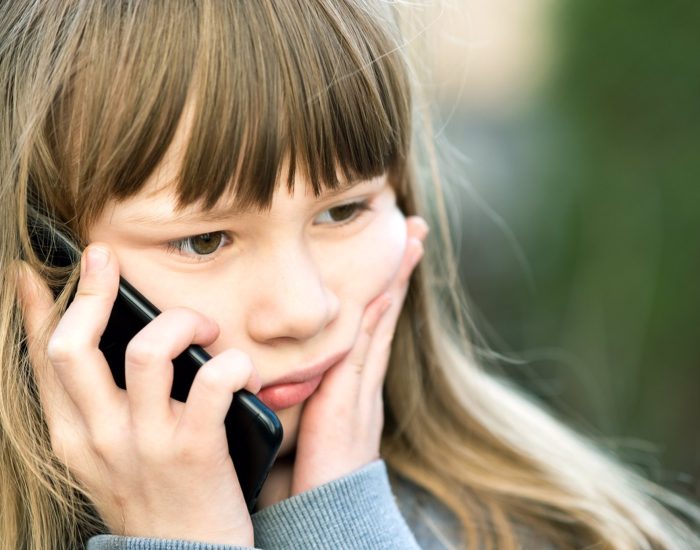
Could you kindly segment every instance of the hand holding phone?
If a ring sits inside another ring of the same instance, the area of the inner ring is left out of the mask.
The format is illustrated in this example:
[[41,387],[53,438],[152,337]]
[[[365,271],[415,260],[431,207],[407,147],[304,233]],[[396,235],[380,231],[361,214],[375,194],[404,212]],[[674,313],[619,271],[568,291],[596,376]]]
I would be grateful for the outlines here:
[[[122,341],[112,338],[109,331],[121,329],[111,303],[116,297],[131,317],[133,309],[128,300],[151,307],[123,281],[119,284],[118,267],[112,254],[102,269],[93,269],[99,262],[84,261],[77,292],[49,344],[50,365],[41,365],[41,354],[29,352],[36,368],[54,448],[95,495],[98,509],[113,530],[135,535],[192,538],[217,542],[251,543],[252,532],[247,511],[276,453],[282,432],[273,423],[273,430],[244,404],[236,408],[232,392],[248,384],[253,390],[256,382],[250,363],[242,354],[224,353],[212,359],[202,354],[202,363],[190,372],[191,378],[179,383],[177,362],[190,343],[208,345],[217,333],[213,323],[195,312],[178,309],[165,312],[141,330],[135,328],[141,343],[159,341],[160,354],[129,358],[124,372],[124,354],[113,360]],[[35,343],[45,311],[53,304],[49,289],[25,291],[23,301],[29,340]],[[154,384],[148,384],[148,372],[163,372],[163,358],[177,357],[174,369],[168,365],[176,380],[171,391],[184,391],[184,398],[176,402],[165,393],[159,401]],[[245,485],[253,490],[246,499],[241,492],[245,482],[237,463],[235,472],[229,455],[254,456],[255,451],[264,453],[264,463],[252,462],[254,478]],[[244,439],[233,443],[228,425],[239,421]],[[130,385],[129,393],[119,389],[127,379]],[[36,279],[28,284],[36,290],[42,284]],[[140,403],[142,409],[134,410],[134,403]],[[37,236],[37,245],[46,247]]]

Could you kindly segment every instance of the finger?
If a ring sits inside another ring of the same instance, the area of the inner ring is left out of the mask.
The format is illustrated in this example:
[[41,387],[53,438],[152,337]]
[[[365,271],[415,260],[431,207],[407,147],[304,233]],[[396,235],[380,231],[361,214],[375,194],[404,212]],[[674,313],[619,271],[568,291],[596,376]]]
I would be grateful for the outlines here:
[[53,294],[37,272],[24,262],[17,262],[18,299],[23,315],[23,322],[26,335],[27,349],[39,392],[39,397],[49,424],[56,411],[69,402],[57,376],[50,364],[46,355],[45,346],[49,320],[52,314],[54,305]]
[[233,393],[243,388],[247,389],[253,393],[257,393],[261,385],[261,380],[250,359],[247,355],[237,350],[231,349],[225,351],[214,357],[199,369],[189,393],[188,398],[179,420],[177,430],[182,434],[189,434],[210,433],[223,427],[224,420],[231,405]]
[[397,294],[400,297],[401,292],[406,292],[410,277],[418,263],[422,257],[424,252],[422,241],[414,237],[408,237],[406,245],[406,249],[396,276],[390,286],[390,291]]
[[364,317],[360,328],[360,332],[352,349],[344,362],[352,368],[346,369],[358,374],[362,373],[366,364],[368,351],[374,334],[383,316],[388,310],[392,303],[392,299],[389,293],[385,293],[371,303],[366,309]]
[[106,326],[118,290],[119,268],[115,257],[106,245],[91,245],[84,251],[81,261],[81,275],[75,297],[58,324],[48,343],[47,354],[62,385],[76,406],[86,418],[109,420],[118,401],[120,394],[104,357],[98,348],[99,340]]
[[128,344],[125,356],[125,377],[128,397],[132,418],[138,423],[146,420],[158,422],[164,421],[171,416],[170,397],[172,388],[173,372],[172,360],[185,350],[190,344],[209,345],[218,337],[219,329],[215,322],[201,314],[187,308],[174,308],[164,312],[142,329]]
[[392,343],[399,317],[403,307],[407,292],[411,275],[423,255],[423,248],[422,243],[418,238],[410,237],[407,242],[407,247],[398,273],[386,294],[391,297],[392,303],[380,320],[367,346],[364,359],[365,364],[363,382],[372,392],[382,387],[388,365]]
[[413,237],[417,238],[423,242],[427,236],[429,232],[429,227],[427,223],[424,219],[419,216],[411,216],[406,219],[407,233],[409,237]]

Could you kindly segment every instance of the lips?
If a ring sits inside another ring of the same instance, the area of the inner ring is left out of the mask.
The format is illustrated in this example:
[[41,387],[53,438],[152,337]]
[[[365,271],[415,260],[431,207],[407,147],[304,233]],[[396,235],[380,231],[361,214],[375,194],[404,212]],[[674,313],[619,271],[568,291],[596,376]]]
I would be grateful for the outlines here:
[[256,396],[268,406],[275,411],[288,408],[303,402],[316,391],[326,373],[330,368],[344,359],[348,352],[346,351],[332,356],[323,361],[308,368],[292,372],[264,386]]
[[322,381],[323,375],[320,375],[303,382],[286,384],[277,384],[268,386],[262,389],[257,395],[267,406],[276,411],[288,408],[298,404],[306,400],[318,387]]

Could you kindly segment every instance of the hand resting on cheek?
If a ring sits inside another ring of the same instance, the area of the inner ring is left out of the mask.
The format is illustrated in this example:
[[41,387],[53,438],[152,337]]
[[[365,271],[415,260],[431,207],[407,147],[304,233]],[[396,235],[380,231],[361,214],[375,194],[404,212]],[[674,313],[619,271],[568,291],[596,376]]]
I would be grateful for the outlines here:
[[415,215],[406,219],[407,236],[406,247],[399,267],[388,288],[366,306],[358,336],[350,353],[326,374],[319,388],[307,401],[301,416],[295,459],[290,486],[292,495],[306,491],[350,473],[379,458],[379,448],[383,422],[383,409],[382,390],[397,321],[407,292],[411,274],[423,255],[423,243],[428,231],[427,223]]

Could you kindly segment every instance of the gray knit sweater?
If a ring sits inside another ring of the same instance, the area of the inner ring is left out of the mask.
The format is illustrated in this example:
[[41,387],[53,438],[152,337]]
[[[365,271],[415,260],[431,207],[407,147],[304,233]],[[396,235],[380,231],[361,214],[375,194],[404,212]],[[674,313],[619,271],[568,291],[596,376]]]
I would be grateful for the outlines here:
[[[442,508],[426,516],[420,514],[414,492],[406,485],[399,486],[397,493],[403,502],[403,510],[416,524],[409,529],[390,486],[385,465],[382,461],[376,461],[349,475],[278,503],[252,515],[256,548],[268,549],[332,548],[355,549],[378,549],[445,548],[461,546],[453,537],[458,536],[455,522]],[[234,550],[242,547],[188,541],[100,535],[89,539],[87,550]]]

